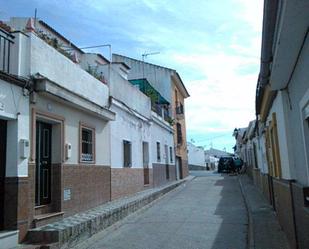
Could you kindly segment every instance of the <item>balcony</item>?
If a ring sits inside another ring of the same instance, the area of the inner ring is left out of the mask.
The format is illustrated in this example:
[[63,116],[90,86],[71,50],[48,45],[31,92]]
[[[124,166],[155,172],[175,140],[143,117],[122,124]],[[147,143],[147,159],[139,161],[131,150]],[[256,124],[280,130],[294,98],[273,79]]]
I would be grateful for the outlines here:
[[[60,52],[33,33],[29,33],[30,43],[28,47],[30,56],[30,75],[39,75],[67,90],[101,107],[107,106],[108,102],[108,87],[99,80],[94,77],[84,70],[77,64]],[[22,76],[28,76],[27,74]]]
[[6,31],[0,28],[0,71],[7,73],[10,73],[11,52],[12,45],[14,44],[14,36],[12,35]]
[[148,96],[151,102],[151,110],[153,111],[171,125],[173,125],[173,119],[171,118],[169,109],[170,103],[149,83],[147,79],[136,79],[132,80],[129,80],[130,83],[135,86],[142,92],[147,96]]

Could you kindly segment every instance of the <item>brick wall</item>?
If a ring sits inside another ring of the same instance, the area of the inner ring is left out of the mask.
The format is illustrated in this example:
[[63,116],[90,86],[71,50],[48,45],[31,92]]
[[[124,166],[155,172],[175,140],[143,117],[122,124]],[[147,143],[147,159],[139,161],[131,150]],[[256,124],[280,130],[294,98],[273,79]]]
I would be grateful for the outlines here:
[[166,174],[166,165],[164,164],[153,164],[153,183],[155,187],[158,186],[165,184],[170,181],[175,181],[176,179],[176,169],[175,165],[169,165],[169,179],[167,179]]
[[63,202],[62,211],[65,212],[64,216],[69,216],[76,213],[89,209],[110,201],[111,195],[111,191],[110,187],[111,181],[111,174],[110,167],[105,166],[83,165],[63,165],[63,186],[62,193],[64,189],[70,189],[71,193],[71,199]]
[[279,180],[273,177],[274,191],[275,203],[277,216],[280,224],[282,228],[286,234],[290,244],[292,248],[296,248],[296,242],[294,226],[293,215],[293,211],[291,195],[290,185],[288,181]]
[[183,178],[187,177],[189,175],[189,171],[188,160],[182,160],[182,172]]
[[152,187],[153,184],[152,179],[152,169],[149,169],[149,183],[148,185],[144,185],[144,169],[142,168],[112,168],[111,171],[111,196],[112,200],[122,197],[130,195],[140,191],[142,191],[150,187]]
[[304,205],[303,186],[300,185],[296,183],[292,183],[293,196],[294,202],[295,213],[296,225],[297,237],[298,239],[299,249],[304,249],[308,248],[309,242],[309,207],[305,207]]
[[29,182],[28,177],[5,177],[4,206],[4,230],[14,230],[19,229],[19,241],[24,241],[29,225],[28,216],[29,218]]
[[[260,186],[262,191],[264,195],[270,203],[269,181],[273,181],[275,201],[276,211],[278,218],[280,224],[287,236],[291,246],[291,248],[296,248],[296,244],[298,243],[298,249],[307,249],[309,244],[309,207],[305,207],[304,202],[303,186],[297,183],[283,180],[279,180],[271,177],[267,174],[260,173],[260,179],[254,182],[260,181]],[[255,180],[259,177],[253,175]],[[293,215],[295,215],[295,226],[294,222]]]

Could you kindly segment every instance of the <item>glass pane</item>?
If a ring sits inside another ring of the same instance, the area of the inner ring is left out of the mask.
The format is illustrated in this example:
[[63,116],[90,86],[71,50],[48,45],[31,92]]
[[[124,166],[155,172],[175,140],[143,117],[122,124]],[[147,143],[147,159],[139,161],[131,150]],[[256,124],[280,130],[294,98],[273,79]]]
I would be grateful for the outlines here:
[[44,129],[43,132],[43,156],[44,158],[48,158],[49,156],[49,131],[48,129]]
[[93,153],[93,143],[92,145],[93,137],[93,131],[85,128],[82,128],[82,151],[81,160],[84,161],[92,161],[94,160]]

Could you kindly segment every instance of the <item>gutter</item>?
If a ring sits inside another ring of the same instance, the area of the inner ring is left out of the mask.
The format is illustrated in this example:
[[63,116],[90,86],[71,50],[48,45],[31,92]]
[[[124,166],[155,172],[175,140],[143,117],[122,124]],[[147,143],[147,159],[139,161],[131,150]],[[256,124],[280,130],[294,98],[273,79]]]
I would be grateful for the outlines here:
[[273,47],[278,11],[279,4],[279,0],[265,0],[264,4],[263,19],[263,27],[262,38],[261,55],[260,70],[258,78],[256,93],[256,114],[259,114],[260,110],[263,93],[263,89],[269,82],[270,73],[271,73],[270,67],[273,60]]

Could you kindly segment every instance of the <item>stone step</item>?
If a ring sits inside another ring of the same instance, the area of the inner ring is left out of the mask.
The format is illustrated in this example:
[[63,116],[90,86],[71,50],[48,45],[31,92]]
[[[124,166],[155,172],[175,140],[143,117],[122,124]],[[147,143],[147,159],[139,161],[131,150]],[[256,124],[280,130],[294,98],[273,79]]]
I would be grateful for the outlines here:
[[188,178],[175,182],[169,184],[162,187],[146,190],[132,196],[116,200],[103,205],[75,215],[65,218],[60,221],[56,222],[40,227],[32,229],[28,232],[27,239],[29,243],[40,244],[47,244],[58,243],[60,247],[65,245],[69,248],[80,241],[91,236],[96,233],[108,227],[151,202],[187,181],[192,179],[192,177],[188,177]]
[[64,212],[52,212],[54,213],[49,213],[37,215],[34,218],[34,226],[36,227],[40,227],[48,224],[51,223],[61,220],[63,217]]
[[0,242],[1,240],[0,248],[3,248],[8,249],[16,247],[18,244],[18,234],[19,236],[18,230],[14,231],[0,231]]

